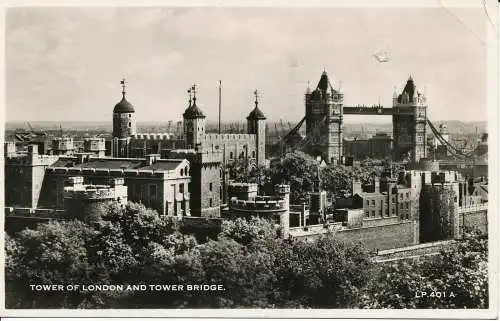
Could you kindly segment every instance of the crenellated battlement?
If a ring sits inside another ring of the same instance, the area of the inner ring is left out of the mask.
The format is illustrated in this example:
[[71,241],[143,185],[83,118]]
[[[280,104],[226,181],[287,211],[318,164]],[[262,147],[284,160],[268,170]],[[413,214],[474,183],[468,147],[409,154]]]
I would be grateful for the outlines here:
[[203,140],[207,143],[213,142],[234,141],[239,141],[243,143],[247,143],[250,139],[255,139],[255,134],[205,134],[203,138]]
[[204,149],[201,151],[197,151],[193,149],[178,149],[169,151],[169,158],[178,159],[183,159],[181,158],[187,159],[192,163],[221,163],[223,159],[222,158],[222,151],[215,149]]
[[74,177],[68,177],[67,182],[71,185],[64,187],[63,196],[66,200],[115,200],[117,199],[126,200],[128,196],[127,186],[123,186],[124,180],[122,179],[110,179],[110,185],[83,185],[83,176],[76,176]]
[[176,139],[176,135],[172,133],[139,133],[131,135],[131,140],[164,140],[162,141],[168,140],[172,140]]
[[255,183],[244,183],[234,182],[230,182],[229,186],[228,186],[231,190],[232,191],[240,193],[245,192],[245,193],[252,192],[257,192],[258,190],[258,185]]
[[119,169],[97,168],[66,167],[49,167],[46,172],[62,175],[78,175],[93,176],[97,175],[102,176],[109,176],[118,177],[122,176],[133,177],[149,177],[164,178],[168,173],[163,170],[155,170],[133,169]]
[[264,212],[268,211],[271,212],[279,212],[288,210],[288,204],[284,199],[271,196],[259,196],[252,200],[240,200],[235,197],[231,198],[230,203],[230,210],[236,210],[253,211]]

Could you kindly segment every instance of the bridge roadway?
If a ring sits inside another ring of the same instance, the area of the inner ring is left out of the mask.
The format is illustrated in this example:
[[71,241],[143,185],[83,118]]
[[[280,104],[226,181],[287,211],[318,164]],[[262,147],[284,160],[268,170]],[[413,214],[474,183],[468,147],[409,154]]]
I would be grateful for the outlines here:
[[346,115],[392,115],[393,113],[393,108],[389,108],[381,106],[382,105],[367,106],[361,105],[363,106],[343,106],[343,114]]

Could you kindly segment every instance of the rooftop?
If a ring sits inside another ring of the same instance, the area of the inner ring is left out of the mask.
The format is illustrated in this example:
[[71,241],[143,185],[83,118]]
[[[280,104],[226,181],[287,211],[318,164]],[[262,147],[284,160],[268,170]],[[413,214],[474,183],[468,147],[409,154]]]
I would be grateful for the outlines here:
[[145,158],[130,159],[126,158],[106,158],[90,159],[79,164],[77,164],[77,157],[65,157],[60,159],[51,166],[54,167],[61,167],[84,168],[120,169],[154,170],[159,171],[166,171],[173,170],[179,166],[183,161],[183,159],[160,159],[150,165],[147,164]]

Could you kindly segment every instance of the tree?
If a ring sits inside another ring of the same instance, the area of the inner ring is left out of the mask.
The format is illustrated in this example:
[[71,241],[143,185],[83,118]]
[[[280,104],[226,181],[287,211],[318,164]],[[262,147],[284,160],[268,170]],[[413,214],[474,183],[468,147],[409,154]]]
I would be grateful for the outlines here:
[[290,185],[290,199],[291,203],[300,203],[305,200],[305,195],[312,190],[317,174],[317,165],[315,159],[304,153],[299,151],[295,151],[292,153],[288,153],[282,158],[281,162],[277,163],[270,168],[270,180],[272,185],[284,183]]
[[75,307],[87,294],[74,291],[34,291],[30,285],[52,285],[87,284],[98,279],[96,271],[89,263],[85,243],[97,233],[84,223],[77,221],[62,222],[50,222],[46,224],[40,224],[36,230],[27,229],[19,233],[14,241],[7,239],[7,250],[6,291],[8,299],[6,303],[9,308],[34,308],[41,307],[46,308]]
[[277,231],[274,225],[267,220],[255,217],[249,219],[241,218],[237,218],[233,220],[225,220],[222,225],[221,237],[232,239],[245,246],[250,244],[259,240],[267,240],[276,238],[277,234]]
[[281,247],[276,257],[277,270],[276,274],[278,278],[277,287],[279,305],[287,306],[294,305],[298,307],[315,308],[350,308],[358,302],[358,295],[371,278],[373,266],[365,250],[359,245],[337,241],[332,235],[326,235],[313,242],[299,241],[293,241]]
[[[440,255],[422,260],[401,261],[383,264],[377,274],[377,278],[368,287],[360,301],[360,307],[373,308],[488,308],[488,278],[487,235],[472,234],[466,236],[466,240],[451,248],[442,251]],[[426,292],[425,297],[421,292]]]

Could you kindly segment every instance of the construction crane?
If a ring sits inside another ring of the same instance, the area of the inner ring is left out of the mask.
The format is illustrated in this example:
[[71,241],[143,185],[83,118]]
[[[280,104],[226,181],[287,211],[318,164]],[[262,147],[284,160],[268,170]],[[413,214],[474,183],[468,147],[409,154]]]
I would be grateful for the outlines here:
[[45,132],[39,131],[35,131],[30,123],[31,122],[27,122],[28,125],[31,131],[31,133],[32,133],[39,136],[45,136],[48,134]]

